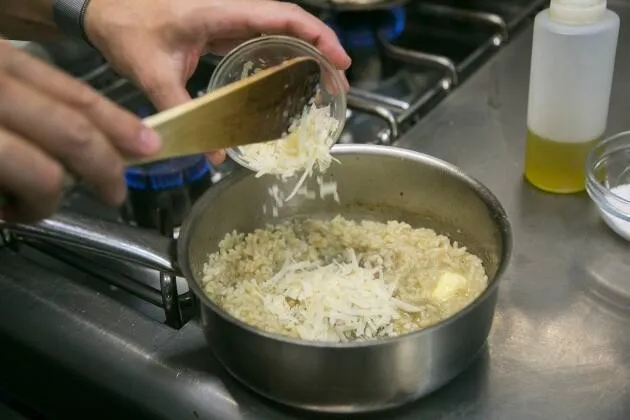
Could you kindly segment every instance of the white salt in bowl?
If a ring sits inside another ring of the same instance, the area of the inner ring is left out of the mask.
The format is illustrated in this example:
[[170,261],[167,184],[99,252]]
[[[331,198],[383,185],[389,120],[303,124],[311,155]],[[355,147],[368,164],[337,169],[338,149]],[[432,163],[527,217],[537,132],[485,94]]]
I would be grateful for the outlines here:
[[589,153],[586,164],[586,188],[589,195],[598,208],[603,219],[612,230],[625,239],[630,241],[630,131],[625,131],[612,136],[597,144]]

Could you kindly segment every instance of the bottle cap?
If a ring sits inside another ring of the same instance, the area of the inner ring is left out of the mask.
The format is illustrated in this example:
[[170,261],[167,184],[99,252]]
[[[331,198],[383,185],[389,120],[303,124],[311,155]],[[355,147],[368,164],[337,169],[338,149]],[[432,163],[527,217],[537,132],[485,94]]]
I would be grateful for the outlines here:
[[560,23],[579,25],[592,23],[601,19],[604,15],[607,9],[607,4],[606,0],[551,0],[549,11],[551,20]]

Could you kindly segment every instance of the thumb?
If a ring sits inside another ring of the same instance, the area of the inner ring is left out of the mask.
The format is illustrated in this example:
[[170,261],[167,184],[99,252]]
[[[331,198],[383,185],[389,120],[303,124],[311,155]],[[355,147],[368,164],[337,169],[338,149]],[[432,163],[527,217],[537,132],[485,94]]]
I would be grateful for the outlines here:
[[185,82],[177,75],[166,77],[163,73],[160,78],[154,79],[150,83],[146,83],[143,89],[156,109],[159,111],[165,110],[181,104],[190,100],[191,98],[185,87]]
[[[185,87],[185,83],[177,77],[172,77],[168,78],[163,78],[147,85],[144,89],[147,95],[157,110],[162,111],[173,107],[183,103],[191,99],[191,98]],[[221,164],[225,159],[225,153],[222,149],[215,151],[208,151],[207,156],[211,163],[215,165]]]

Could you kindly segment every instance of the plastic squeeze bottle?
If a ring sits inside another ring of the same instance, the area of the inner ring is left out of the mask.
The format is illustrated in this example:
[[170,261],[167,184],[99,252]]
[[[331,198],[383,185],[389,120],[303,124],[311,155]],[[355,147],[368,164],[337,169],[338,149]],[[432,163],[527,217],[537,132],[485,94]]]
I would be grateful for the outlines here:
[[615,58],[620,21],[616,13],[607,9],[606,0],[551,0],[550,7],[537,15],[534,23],[527,121],[527,131],[525,165],[525,177],[532,184],[542,190],[554,193],[572,193],[585,190],[585,162],[588,152],[603,136],[607,121]]

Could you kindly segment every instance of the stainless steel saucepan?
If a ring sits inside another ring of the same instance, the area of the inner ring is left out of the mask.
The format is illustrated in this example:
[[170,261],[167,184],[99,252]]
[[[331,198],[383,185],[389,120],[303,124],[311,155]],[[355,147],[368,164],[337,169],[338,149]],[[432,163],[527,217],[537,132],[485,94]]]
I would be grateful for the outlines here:
[[201,303],[200,321],[212,352],[231,374],[252,389],[269,398],[292,406],[323,412],[366,412],[401,405],[434,391],[462,372],[482,349],[492,324],[499,280],[509,260],[512,240],[510,226],[504,209],[489,190],[454,166],[427,155],[390,147],[370,145],[338,145],[332,150],[341,163],[332,166],[324,178],[338,182],[341,206],[331,200],[312,200],[297,198],[280,210],[279,218],[300,216],[331,217],[340,213],[349,218],[385,221],[395,219],[419,226],[431,227],[462,243],[482,259],[490,280],[488,289],[464,310],[447,320],[430,328],[396,338],[370,342],[335,344],[306,342],[264,333],[248,326],[225,313],[204,295],[201,284],[203,267],[209,253],[215,252],[225,234],[234,230],[247,232],[279,220],[262,214],[262,206],[270,201],[266,190],[277,181],[269,177],[257,178],[245,169],[209,189],[194,206],[183,226],[177,242],[151,232],[127,226],[61,214],[35,225],[3,225],[17,234],[59,242],[185,276]]

